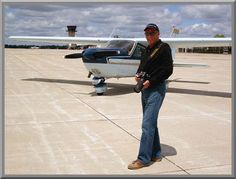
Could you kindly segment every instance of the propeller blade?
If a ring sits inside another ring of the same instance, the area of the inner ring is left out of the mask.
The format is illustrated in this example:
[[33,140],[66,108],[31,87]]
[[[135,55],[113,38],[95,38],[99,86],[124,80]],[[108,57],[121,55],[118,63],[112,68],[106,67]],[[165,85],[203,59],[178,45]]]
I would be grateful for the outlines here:
[[75,53],[73,54],[64,55],[66,56],[63,58],[70,58],[68,59],[73,58],[82,58],[82,53]]

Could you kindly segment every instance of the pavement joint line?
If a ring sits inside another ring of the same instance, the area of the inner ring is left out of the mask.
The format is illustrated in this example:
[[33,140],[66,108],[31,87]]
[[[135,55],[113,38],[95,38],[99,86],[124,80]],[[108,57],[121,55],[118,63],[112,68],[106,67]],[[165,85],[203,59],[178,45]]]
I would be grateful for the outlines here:
[[[225,166],[231,166],[231,164],[225,164],[223,165],[217,165],[213,166],[199,167],[194,168],[186,169],[185,170],[189,171],[197,169],[211,168]],[[183,171],[181,170],[177,170],[173,171],[165,172],[156,173],[156,174],[169,173],[173,173]],[[188,174],[191,175],[193,174]]]
[[[40,137],[42,142],[46,148],[48,152],[49,156],[49,157],[52,161],[52,162],[56,168],[55,168],[57,172],[59,172],[59,168],[58,163],[55,157],[52,147],[50,147],[49,143],[46,136],[44,132],[44,129],[40,126],[38,126],[39,132],[39,137]],[[32,108],[27,107],[27,108],[32,115],[33,120],[36,122],[37,125],[36,116],[34,114],[34,112],[30,109]],[[25,100],[22,100],[24,105],[25,105]]]
[[[169,174],[179,172],[185,172],[181,170],[173,170],[171,171],[161,172],[157,173],[159,172],[155,173],[151,173],[150,175],[158,175],[158,176],[164,173],[164,174],[168,173]],[[191,175],[190,173],[189,175]],[[166,176],[166,175],[165,174],[165,176]]]
[[76,96],[72,93],[61,87],[58,87],[65,91],[69,94],[73,96],[74,97],[87,106],[91,109],[93,110],[102,116],[110,122],[114,124],[115,126],[119,127],[119,128],[127,133],[134,138],[138,140],[139,140],[139,139],[130,133],[120,126],[110,119],[105,115],[102,113],[98,111],[94,108],[88,104],[80,98]]
[[[211,113],[202,112],[202,111],[195,108],[193,108],[188,105],[186,105],[182,104],[182,107],[186,109],[188,109],[197,113],[202,116],[206,116],[211,118],[208,119],[210,119],[214,118],[224,122],[231,122],[231,119],[230,121],[228,120],[222,120],[222,118],[220,117],[215,116],[213,112],[213,114]],[[179,104],[172,100],[168,101],[171,102],[173,104],[177,105]]]
[[35,71],[41,75],[42,76],[43,76],[41,72],[40,72],[36,69],[30,65],[25,62],[23,62],[25,61],[20,58],[16,56],[18,55],[15,55],[15,58],[22,62],[22,63],[30,68],[34,71]]
[[199,169],[210,168],[218,167],[227,166],[231,166],[231,164],[224,164],[220,165],[209,166],[199,167],[194,168],[184,169],[188,171],[193,170]]
[[184,172],[189,175],[192,175],[190,173],[185,170],[187,169],[185,169],[173,162],[169,159],[167,157],[163,156],[163,158],[164,158],[168,161],[174,165],[178,168],[182,170]]
[[112,120],[116,121],[121,120],[134,119],[141,119],[138,117],[128,117],[126,118],[119,118],[121,119],[115,118],[109,120]]
[[[44,63],[47,63],[57,68],[63,68],[63,70],[58,70],[61,71],[71,71],[75,73],[79,73],[79,72],[75,70],[70,68],[66,68],[65,66],[60,65],[56,65],[53,63],[49,61],[51,60],[47,61],[44,61]],[[40,59],[42,58],[37,58],[39,57],[34,55],[36,54],[30,54],[30,55],[39,59]]]
[[[7,156],[11,158],[12,157],[21,156],[25,156],[25,154],[36,153],[33,151],[27,151],[23,153],[17,153],[9,155]],[[81,148],[77,150],[62,150],[65,152],[69,152],[67,153],[72,152],[80,152],[87,151],[91,151],[91,149],[82,149]],[[97,148],[93,148],[92,150],[96,151],[98,150],[109,149],[113,149],[110,147],[111,148],[103,147],[95,147]],[[47,152],[36,152],[39,154],[46,154],[49,152],[45,151]],[[61,152],[61,149],[60,149],[55,150],[54,148],[54,152]],[[125,142],[127,143],[122,143],[125,145],[130,143]],[[85,160],[84,158],[83,160]]]
[[40,124],[40,122],[36,124],[37,123],[20,123],[16,124],[18,123],[14,124],[6,124],[6,126],[13,126],[28,125],[36,125],[41,124],[39,125],[53,124],[62,123],[66,123],[81,122],[94,122],[94,121],[98,122],[107,121],[104,119],[100,119],[96,120],[85,120],[81,121],[77,120],[73,121],[63,121],[49,122],[41,122]]

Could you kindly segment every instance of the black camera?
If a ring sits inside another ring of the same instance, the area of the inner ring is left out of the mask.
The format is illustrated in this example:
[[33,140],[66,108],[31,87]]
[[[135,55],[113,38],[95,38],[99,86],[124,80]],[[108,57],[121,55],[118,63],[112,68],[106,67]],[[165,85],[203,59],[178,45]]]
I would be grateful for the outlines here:
[[140,79],[136,85],[135,84],[134,91],[137,93],[141,92],[142,89],[144,85],[143,84],[144,82],[150,78],[150,76],[145,72],[141,72],[138,74],[138,78],[140,78]]

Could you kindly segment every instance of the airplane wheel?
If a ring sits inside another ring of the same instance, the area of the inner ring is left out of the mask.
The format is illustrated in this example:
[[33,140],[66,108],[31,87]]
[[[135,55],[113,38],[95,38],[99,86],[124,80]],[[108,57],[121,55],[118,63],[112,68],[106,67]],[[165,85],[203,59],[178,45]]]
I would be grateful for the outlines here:
[[95,90],[97,95],[102,95],[107,91],[107,87],[106,83],[100,83],[95,86]]

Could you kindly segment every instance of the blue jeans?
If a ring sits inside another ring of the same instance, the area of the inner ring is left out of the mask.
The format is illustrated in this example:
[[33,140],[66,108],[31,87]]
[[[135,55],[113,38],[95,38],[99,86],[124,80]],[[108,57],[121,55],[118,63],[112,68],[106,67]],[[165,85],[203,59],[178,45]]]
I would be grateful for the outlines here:
[[159,135],[157,124],[158,114],[165,96],[166,90],[166,83],[164,82],[146,89],[142,91],[142,103],[143,115],[142,128],[142,132],[139,151],[138,158],[144,165],[148,165],[151,161],[151,157],[156,157],[161,155],[161,149]]

